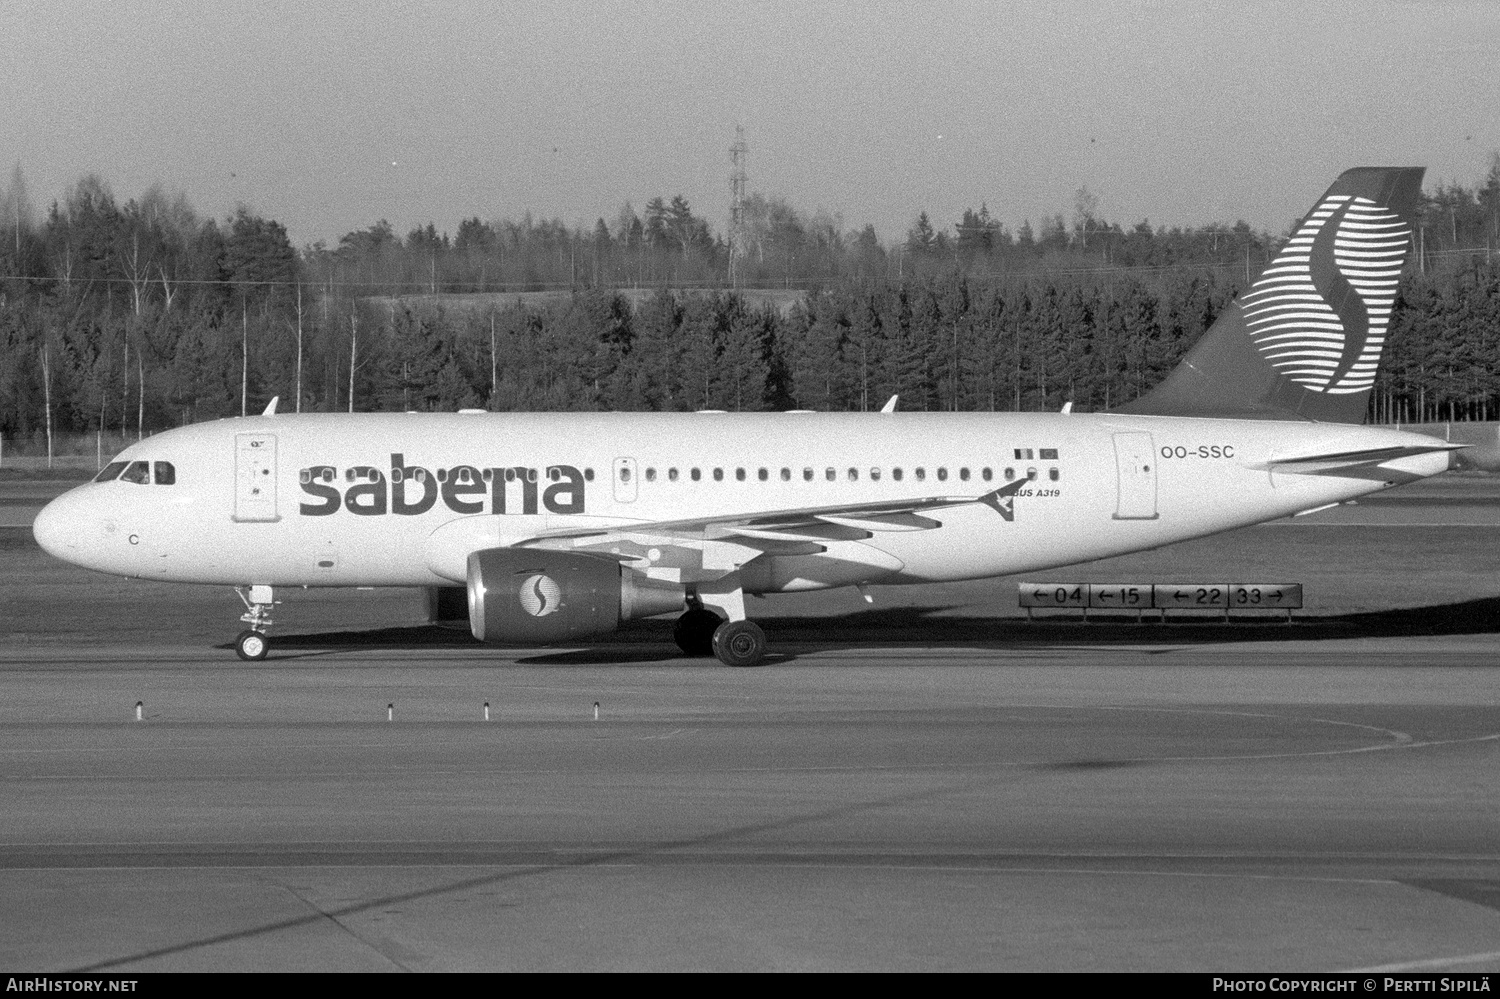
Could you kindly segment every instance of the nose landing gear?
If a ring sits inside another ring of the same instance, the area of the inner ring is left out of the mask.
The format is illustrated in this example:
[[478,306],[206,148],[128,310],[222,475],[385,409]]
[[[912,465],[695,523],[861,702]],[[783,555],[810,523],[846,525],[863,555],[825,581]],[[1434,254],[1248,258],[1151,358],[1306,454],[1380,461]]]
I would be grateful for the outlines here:
[[273,598],[273,587],[266,585],[253,585],[246,587],[234,587],[248,611],[239,618],[250,626],[236,637],[235,644],[236,653],[240,659],[247,661],[257,661],[265,659],[269,650],[269,639],[265,633],[272,624],[271,613],[276,603]]

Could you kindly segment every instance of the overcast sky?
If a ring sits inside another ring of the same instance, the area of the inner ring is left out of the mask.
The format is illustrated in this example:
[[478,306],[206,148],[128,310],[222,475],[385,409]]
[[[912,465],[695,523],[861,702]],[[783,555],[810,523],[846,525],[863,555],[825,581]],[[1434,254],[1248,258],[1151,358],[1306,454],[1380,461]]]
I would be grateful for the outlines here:
[[176,3],[7,0],[0,35],[0,164],[21,164],[34,203],[45,206],[87,171],[101,174],[122,202],[156,182],[186,193],[201,214],[223,216],[238,202],[286,224],[295,243],[328,240],[386,217],[402,232],[430,220],[452,233],[462,217],[558,216],[571,225],[613,218],[621,203],[680,193],[719,230],[728,218],[729,150],[737,123],[746,129],[751,189],[843,215],[847,227],[873,223],[884,240],[900,237],[921,209],[945,226],[982,201],[1007,225],[1071,209],[1075,190],[1086,184],[1110,221],[1191,224],[1240,219],[1280,232],[1348,165],[1427,165],[1429,181],[1478,182],[1500,140],[1500,2],[1178,3],[592,3]]

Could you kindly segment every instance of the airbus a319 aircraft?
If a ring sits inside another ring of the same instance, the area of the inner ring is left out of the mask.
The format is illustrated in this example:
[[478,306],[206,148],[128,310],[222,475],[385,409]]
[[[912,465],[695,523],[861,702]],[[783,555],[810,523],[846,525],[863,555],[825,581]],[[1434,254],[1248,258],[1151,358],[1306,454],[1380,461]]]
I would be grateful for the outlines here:
[[35,519],[35,539],[51,555],[119,576],[235,586],[247,608],[235,647],[243,660],[267,656],[275,587],[465,587],[474,638],[504,645],[557,643],[609,632],[623,620],[678,612],[675,637],[683,651],[746,667],[763,659],[766,636],[746,615],[745,595],[981,578],[1034,571],[1152,548],[1319,508],[1445,471],[1453,446],[1426,436],[1362,426],[1411,234],[1421,168],[1360,168],[1344,172],[1298,225],[1286,246],[1159,386],[1133,403],[1105,413],[622,413],[276,414],[221,420],[164,432],[127,448],[92,481],[56,498]]

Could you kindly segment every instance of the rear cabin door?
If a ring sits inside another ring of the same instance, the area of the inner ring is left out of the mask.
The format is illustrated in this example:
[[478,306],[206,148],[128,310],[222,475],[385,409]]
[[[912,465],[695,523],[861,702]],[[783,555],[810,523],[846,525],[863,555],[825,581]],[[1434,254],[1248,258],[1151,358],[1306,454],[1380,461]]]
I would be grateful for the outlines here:
[[637,474],[636,463],[633,458],[616,458],[613,462],[613,487],[614,497],[617,502],[626,503],[635,501],[637,494]]
[[273,522],[278,520],[276,489],[276,435],[260,433],[243,433],[236,436],[235,473],[235,503],[233,519],[238,522]]
[[1157,481],[1153,438],[1151,434],[1143,432],[1122,432],[1113,435],[1117,464],[1117,507],[1114,520],[1157,519]]

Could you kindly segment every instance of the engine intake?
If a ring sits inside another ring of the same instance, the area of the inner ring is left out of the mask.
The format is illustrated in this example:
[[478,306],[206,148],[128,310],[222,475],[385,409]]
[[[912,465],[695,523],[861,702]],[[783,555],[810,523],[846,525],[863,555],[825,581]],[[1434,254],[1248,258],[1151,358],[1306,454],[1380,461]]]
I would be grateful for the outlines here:
[[685,603],[685,589],[680,585],[652,579],[612,559],[592,555],[534,549],[500,548],[471,552],[466,565],[470,628],[476,639],[490,643],[543,644],[579,637],[615,631],[620,621],[682,610]]

